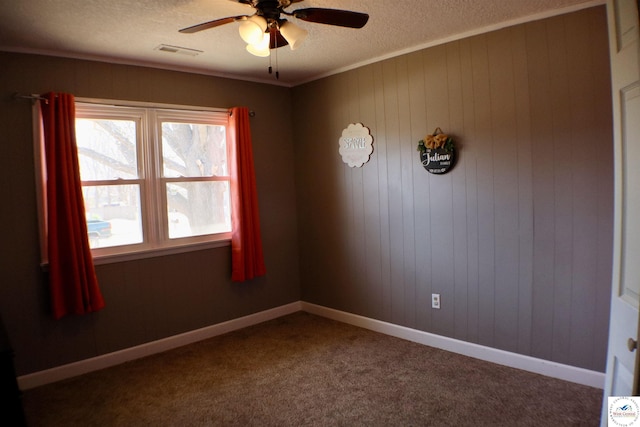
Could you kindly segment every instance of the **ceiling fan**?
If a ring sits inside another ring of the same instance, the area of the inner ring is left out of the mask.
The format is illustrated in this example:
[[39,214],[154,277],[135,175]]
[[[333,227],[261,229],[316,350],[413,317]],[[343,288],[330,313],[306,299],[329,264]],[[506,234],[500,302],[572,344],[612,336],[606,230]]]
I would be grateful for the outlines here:
[[361,28],[367,23],[369,15],[365,13],[334,9],[322,8],[307,8],[299,9],[289,12],[283,9],[304,0],[230,0],[253,7],[257,11],[252,15],[239,15],[214,20],[181,29],[179,33],[193,33],[238,21],[240,22],[239,32],[244,41],[248,43],[247,50],[257,56],[269,56],[270,50],[288,45],[293,49],[298,48],[308,32],[285,19],[281,15],[289,16],[305,21],[352,28]]

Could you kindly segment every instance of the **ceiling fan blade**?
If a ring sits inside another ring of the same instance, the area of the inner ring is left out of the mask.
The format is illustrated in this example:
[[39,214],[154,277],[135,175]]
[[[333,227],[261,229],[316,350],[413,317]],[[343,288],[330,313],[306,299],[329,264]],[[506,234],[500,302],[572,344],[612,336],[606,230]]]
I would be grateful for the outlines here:
[[239,16],[223,18],[195,25],[190,27],[184,28],[179,30],[180,33],[193,33],[212,28],[222,25],[230,23],[248,17],[248,15],[241,15]]
[[[261,2],[259,1],[261,0],[231,0],[231,1],[247,5],[254,7]],[[283,7],[287,7],[291,4],[296,3],[303,1],[304,0],[289,0],[289,4],[279,4]]]
[[353,28],[361,28],[368,22],[369,14],[344,10],[320,8],[306,8],[304,9],[299,9],[292,12],[293,17],[306,21]]

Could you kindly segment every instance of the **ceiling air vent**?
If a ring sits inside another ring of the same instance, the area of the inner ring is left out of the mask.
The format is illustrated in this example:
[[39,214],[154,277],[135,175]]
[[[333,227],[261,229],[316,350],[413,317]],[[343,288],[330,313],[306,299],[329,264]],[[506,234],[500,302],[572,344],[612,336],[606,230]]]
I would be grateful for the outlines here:
[[190,56],[196,56],[204,52],[200,50],[192,49],[176,46],[161,44],[154,49],[156,50],[169,53],[185,55]]

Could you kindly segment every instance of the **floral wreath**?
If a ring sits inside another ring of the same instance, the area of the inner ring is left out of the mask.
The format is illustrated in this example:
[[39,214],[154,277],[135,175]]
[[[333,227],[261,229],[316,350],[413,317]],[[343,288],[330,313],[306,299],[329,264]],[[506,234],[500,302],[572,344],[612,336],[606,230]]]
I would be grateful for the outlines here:
[[443,133],[442,131],[438,126],[433,134],[428,135],[418,142],[417,151],[420,151],[421,155],[425,153],[427,150],[436,149],[442,149],[448,152],[453,152],[454,148],[454,143],[452,138],[448,135]]

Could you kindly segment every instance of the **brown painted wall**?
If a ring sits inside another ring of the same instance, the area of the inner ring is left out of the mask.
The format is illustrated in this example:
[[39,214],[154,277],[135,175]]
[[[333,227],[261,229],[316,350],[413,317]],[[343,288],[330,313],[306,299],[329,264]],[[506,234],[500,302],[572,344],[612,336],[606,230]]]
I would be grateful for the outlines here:
[[[300,300],[296,222],[290,89],[199,75],[146,68],[32,55],[0,53],[0,129],[0,169],[3,183],[0,192],[4,207],[0,213],[3,231],[0,243],[0,310],[15,351],[18,375],[29,373],[159,339],[292,302]],[[257,113],[251,120],[262,232],[268,273],[266,277],[242,284],[230,283],[230,248],[226,247],[143,260],[96,266],[107,308],[93,315],[53,321],[48,314],[45,277],[40,269],[30,102],[11,100],[12,93],[43,93],[49,91],[70,92],[79,97],[88,97],[216,107],[247,106]]]
[[[483,345],[599,371],[605,370],[611,278],[613,189],[612,133],[608,51],[605,7],[595,8],[484,34],[380,62],[295,88],[293,93],[302,295],[306,301]],[[460,158],[454,170],[445,175],[429,175],[419,162],[416,143],[438,126],[455,137]],[[347,125],[358,121],[369,127],[374,138],[374,154],[362,168],[349,168],[338,155],[338,139]],[[441,293],[442,309],[430,309],[431,293]]]

